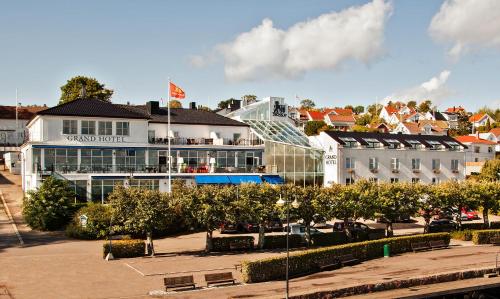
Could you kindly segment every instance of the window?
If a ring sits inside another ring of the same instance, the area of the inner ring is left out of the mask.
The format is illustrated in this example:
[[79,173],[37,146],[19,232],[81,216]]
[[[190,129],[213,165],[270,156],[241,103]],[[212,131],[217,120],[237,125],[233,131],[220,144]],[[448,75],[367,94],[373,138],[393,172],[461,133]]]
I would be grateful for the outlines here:
[[154,143],[155,137],[155,131],[153,130],[148,130],[148,141],[152,143]]
[[239,140],[241,138],[241,134],[239,133],[234,133],[233,136],[233,141],[235,141],[235,142]]
[[378,168],[378,159],[375,157],[370,157],[369,160],[369,169],[372,170],[377,170]]
[[474,158],[474,162],[479,162],[479,158],[475,157],[477,158]]
[[420,159],[418,158],[413,158],[412,161],[412,170],[417,171],[421,170],[420,169]]
[[412,183],[415,183],[413,184],[418,183],[420,182],[420,179],[418,178],[412,178]]
[[95,121],[82,121],[81,124],[81,134],[84,135],[95,135]]
[[63,134],[77,134],[77,120],[63,120]]
[[342,137],[344,138],[340,138],[344,143],[343,147],[344,146],[346,148],[352,148],[357,147],[357,142],[354,138],[350,137]]
[[492,153],[493,151],[493,149],[490,145],[488,148],[488,153]]
[[390,182],[392,183],[396,183],[399,182],[399,178],[390,178]]
[[391,170],[395,171],[399,171],[400,166],[399,159],[397,158],[392,158],[391,161]]
[[459,160],[457,159],[452,159],[451,162],[451,170],[454,172],[458,172],[459,164]]
[[479,146],[475,146],[474,148],[474,152],[476,153],[480,153],[480,147]]
[[129,136],[129,122],[117,122],[116,125],[116,135],[121,136]]
[[355,183],[354,178],[346,178],[346,185],[354,184]]
[[98,124],[98,135],[112,135],[112,122],[104,121],[99,121]]
[[368,179],[370,180],[369,181],[373,183],[377,183],[378,182],[378,178],[372,177]]
[[407,140],[408,143],[410,148],[413,149],[417,149],[422,147],[422,145],[419,141],[415,140]]
[[398,140],[394,139],[384,139],[388,144],[388,148],[391,149],[396,149],[400,148],[400,142]]
[[436,171],[436,170],[440,170],[440,159],[432,159],[432,169]]
[[345,164],[345,168],[348,169],[354,169],[355,167],[355,159],[350,157],[346,157]]
[[438,184],[440,182],[439,178],[434,177],[433,179],[432,177],[432,184]]
[[443,146],[439,141],[431,140],[426,140],[426,144],[427,142],[430,146],[430,149],[433,150],[437,150],[442,149],[442,145]]
[[380,147],[380,143],[377,139],[371,138],[364,138],[364,141],[367,142],[367,143],[366,147],[369,148],[376,148]]

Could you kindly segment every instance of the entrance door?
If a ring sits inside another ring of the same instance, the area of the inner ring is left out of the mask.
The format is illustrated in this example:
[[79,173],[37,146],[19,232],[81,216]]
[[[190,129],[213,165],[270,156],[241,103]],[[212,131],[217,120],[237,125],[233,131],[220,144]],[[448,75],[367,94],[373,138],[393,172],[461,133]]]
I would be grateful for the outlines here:
[[158,159],[159,171],[162,172],[166,172],[168,171],[167,166],[167,155],[168,157],[167,151],[158,151]]

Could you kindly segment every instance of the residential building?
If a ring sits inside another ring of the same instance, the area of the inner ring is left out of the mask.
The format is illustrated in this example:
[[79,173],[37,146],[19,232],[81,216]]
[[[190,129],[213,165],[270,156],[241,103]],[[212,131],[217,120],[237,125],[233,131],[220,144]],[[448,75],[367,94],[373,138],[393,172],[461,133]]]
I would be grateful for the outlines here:
[[455,138],[459,142],[466,145],[467,147],[465,154],[466,175],[476,174],[480,173],[485,161],[490,160],[495,158],[495,147],[498,143],[496,142],[485,139],[480,138],[479,134],[473,135],[459,136]]
[[441,121],[424,120],[419,121],[418,123],[412,122],[402,122],[397,125],[392,131],[393,134],[413,134],[434,135],[447,135],[448,127],[448,123]]
[[28,121],[35,116],[36,113],[47,108],[43,106],[19,106],[17,109],[17,122],[16,119],[16,106],[0,106],[0,157],[2,157],[4,153],[11,152],[19,152],[19,146],[24,142],[25,128]]
[[485,113],[477,113],[479,114],[475,114],[470,117],[469,118],[469,122],[473,124],[473,127],[477,128],[478,127],[485,126],[489,123],[491,125],[496,122],[495,121],[492,117]]
[[[481,138],[490,140],[491,141],[495,142],[498,144],[495,146],[495,150],[498,155],[500,152],[500,128],[494,128],[489,131],[489,133],[490,137],[486,138],[482,137]],[[480,135],[481,137],[481,134]]]
[[416,135],[404,134],[369,133],[332,131],[321,132],[318,136],[310,137],[312,143],[325,151],[324,166],[324,185],[329,186],[335,183],[350,184],[362,179],[380,182],[411,182],[434,183],[449,180],[463,180],[465,176],[465,145],[448,136]]
[[355,119],[353,114],[351,115],[341,115],[333,113],[329,113],[324,116],[324,120],[326,124],[333,127],[334,129],[346,131],[351,130],[352,128],[355,124]]

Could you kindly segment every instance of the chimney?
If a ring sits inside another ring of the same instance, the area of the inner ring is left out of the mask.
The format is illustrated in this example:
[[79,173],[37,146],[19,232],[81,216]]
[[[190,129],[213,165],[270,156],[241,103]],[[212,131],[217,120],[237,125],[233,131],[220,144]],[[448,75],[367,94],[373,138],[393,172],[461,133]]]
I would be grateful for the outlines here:
[[228,108],[230,108],[231,111],[239,110],[241,107],[241,100],[239,100],[233,99],[233,101],[232,99]]
[[196,104],[196,102],[190,102],[189,105],[189,109],[196,110],[197,109]]
[[146,104],[147,110],[149,114],[158,114],[159,108],[159,102],[157,101],[148,101]]

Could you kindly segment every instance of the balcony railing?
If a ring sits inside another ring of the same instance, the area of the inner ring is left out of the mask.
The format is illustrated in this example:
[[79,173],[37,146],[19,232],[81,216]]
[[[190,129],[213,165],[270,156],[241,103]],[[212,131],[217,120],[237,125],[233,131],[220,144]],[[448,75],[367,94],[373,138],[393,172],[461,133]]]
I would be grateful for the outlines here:
[[[209,138],[170,138],[170,144],[173,145],[223,145],[246,146],[251,146],[262,145],[263,143],[260,139],[240,139],[236,140],[228,138],[217,139]],[[148,143],[157,144],[168,144],[168,138],[150,138]]]
[[[127,173],[132,175],[138,173],[168,173],[168,165],[87,165],[64,164],[62,165],[52,165],[44,168],[37,166],[35,167],[36,171],[42,174],[49,174],[55,171],[61,174],[75,174],[98,173]],[[243,167],[225,167],[202,165],[173,165],[171,169],[171,173],[265,173],[266,169],[265,166],[250,166],[250,165]]]

